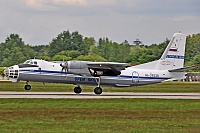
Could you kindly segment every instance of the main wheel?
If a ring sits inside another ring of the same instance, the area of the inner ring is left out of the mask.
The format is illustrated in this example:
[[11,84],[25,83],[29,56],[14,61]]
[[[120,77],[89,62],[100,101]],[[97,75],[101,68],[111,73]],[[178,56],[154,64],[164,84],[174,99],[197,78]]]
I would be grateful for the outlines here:
[[31,85],[25,85],[24,88],[26,90],[31,90]]
[[98,95],[100,95],[102,92],[102,88],[101,87],[97,87],[94,89],[94,93]]
[[82,91],[81,87],[78,86],[74,88],[74,92],[77,94],[80,94]]

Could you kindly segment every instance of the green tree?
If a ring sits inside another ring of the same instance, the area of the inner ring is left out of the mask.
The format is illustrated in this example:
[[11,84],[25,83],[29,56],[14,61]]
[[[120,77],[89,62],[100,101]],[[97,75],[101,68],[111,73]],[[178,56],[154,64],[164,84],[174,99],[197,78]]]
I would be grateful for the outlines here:
[[186,48],[185,59],[186,63],[191,61],[196,55],[200,53],[200,34],[193,34],[192,36],[188,35],[190,36],[187,36],[186,43]]
[[10,36],[6,38],[5,42],[0,44],[0,51],[3,51],[1,52],[0,53],[0,66],[8,66],[21,63],[30,58],[33,58],[35,54],[34,50],[28,45],[25,45],[25,44],[22,39],[23,38],[20,38],[18,34],[11,34]]
[[89,54],[98,54],[98,47],[94,45],[91,45],[89,50]]
[[108,38],[100,38],[99,40],[98,51],[99,55],[103,57],[107,60],[109,61],[120,62],[125,62],[128,55],[129,55],[130,51],[130,46],[126,40],[123,43],[119,44],[115,42],[110,41]]
[[37,46],[31,46],[31,47],[35,52],[35,58],[39,59],[43,59],[49,61],[51,61],[51,58],[47,55],[49,55],[49,45],[39,45]]
[[107,60],[100,56],[95,54],[90,54],[86,55],[82,55],[76,58],[76,60],[90,61],[104,62],[107,61]]
[[55,39],[53,39],[49,46],[49,56],[52,57],[56,54],[62,51],[71,50],[79,51],[81,54],[85,55],[87,54],[89,49],[85,43],[84,44],[82,35],[80,35],[77,31],[73,32],[72,31],[72,35],[69,31],[63,31],[62,33],[58,35]]
[[85,37],[84,40],[84,42],[87,46],[89,49],[91,46],[95,46],[96,41],[95,40],[93,37],[87,38],[89,37]]
[[104,39],[100,38],[99,41],[98,45],[99,43],[98,48],[98,55],[99,55],[106,59],[106,60],[110,60],[109,59],[111,53],[110,52],[110,48],[111,40],[110,42],[108,38],[102,38]]
[[63,55],[67,57],[70,57],[72,59],[76,58],[82,54],[78,51],[76,50],[69,50],[65,51],[62,51],[56,54],[59,55]]
[[135,65],[144,63],[149,62],[153,60],[152,57],[153,59],[153,52],[154,51],[150,50],[144,46],[132,46],[131,49],[131,51],[127,59],[127,62],[131,62],[132,64],[136,64]]
[[186,65],[192,66],[196,66],[199,68],[193,69],[191,70],[194,71],[200,71],[200,53],[198,53],[191,61],[186,63]]
[[67,61],[72,59],[73,58],[62,55],[54,55],[56,56],[52,57],[52,60],[55,61]]

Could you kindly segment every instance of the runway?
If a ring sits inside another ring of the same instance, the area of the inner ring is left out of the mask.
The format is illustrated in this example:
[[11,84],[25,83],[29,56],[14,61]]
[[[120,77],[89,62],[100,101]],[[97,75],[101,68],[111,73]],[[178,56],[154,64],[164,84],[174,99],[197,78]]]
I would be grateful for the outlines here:
[[166,99],[200,99],[200,93],[141,93],[123,92],[104,92],[100,95],[95,95],[94,93],[90,92],[84,92],[80,94],[75,94],[72,92],[0,92],[0,98],[60,98],[79,99],[85,99],[104,98],[147,98]]

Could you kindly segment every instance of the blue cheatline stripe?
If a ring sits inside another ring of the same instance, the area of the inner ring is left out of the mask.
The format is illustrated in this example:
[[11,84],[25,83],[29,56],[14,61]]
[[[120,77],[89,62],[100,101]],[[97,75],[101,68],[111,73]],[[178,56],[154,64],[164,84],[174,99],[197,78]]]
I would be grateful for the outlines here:
[[[42,70],[20,70],[18,71],[23,72],[37,73],[41,73],[56,74],[70,74],[66,72],[56,71]],[[140,77],[135,76],[121,75],[119,76],[122,78],[132,78],[130,79],[134,78],[138,78],[151,79],[161,79],[166,80],[171,78],[168,77],[146,77],[138,76]],[[117,76],[111,76],[109,77],[118,78],[118,76]]]
[[66,72],[56,71],[42,70],[18,70],[21,72],[27,72],[34,73],[32,72],[37,73],[45,73],[58,74],[69,74]]
[[180,59],[184,59],[184,56],[176,55],[167,55],[166,58],[171,58]]

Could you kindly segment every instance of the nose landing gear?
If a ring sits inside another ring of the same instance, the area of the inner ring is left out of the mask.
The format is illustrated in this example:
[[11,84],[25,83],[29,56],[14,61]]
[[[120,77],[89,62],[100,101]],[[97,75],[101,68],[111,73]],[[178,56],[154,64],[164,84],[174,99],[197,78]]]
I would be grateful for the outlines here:
[[27,81],[25,86],[24,87],[25,90],[31,90],[31,85],[28,84],[28,81]]

